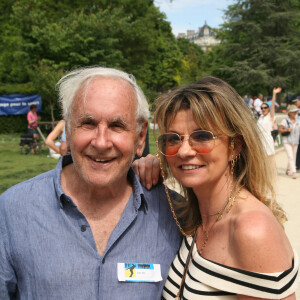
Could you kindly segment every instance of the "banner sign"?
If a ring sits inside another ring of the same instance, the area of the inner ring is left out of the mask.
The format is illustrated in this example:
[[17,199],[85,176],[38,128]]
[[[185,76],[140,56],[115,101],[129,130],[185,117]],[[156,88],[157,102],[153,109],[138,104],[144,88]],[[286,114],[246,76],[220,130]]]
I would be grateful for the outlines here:
[[31,104],[35,104],[37,107],[37,112],[41,112],[42,108],[42,100],[40,96],[38,95],[13,94],[12,94],[10,95],[0,95],[0,115],[13,115],[26,114],[29,112]]

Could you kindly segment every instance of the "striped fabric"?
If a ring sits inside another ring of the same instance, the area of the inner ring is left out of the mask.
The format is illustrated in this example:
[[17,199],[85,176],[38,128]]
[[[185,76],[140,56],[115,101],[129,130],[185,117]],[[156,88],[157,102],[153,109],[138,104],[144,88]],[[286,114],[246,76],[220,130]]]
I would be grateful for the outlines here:
[[[269,274],[265,273],[257,273],[229,267],[224,265],[213,262],[202,257],[197,252],[196,246],[193,250],[193,259],[190,264],[183,288],[183,295],[182,299],[201,299],[208,296],[210,300],[214,300],[218,299],[227,300],[237,299],[236,294],[239,294],[267,299],[282,299],[295,292],[299,282],[298,272],[299,266],[298,254],[294,250],[294,258],[292,267],[284,272],[273,273]],[[168,300],[176,298],[181,282],[182,275],[184,270],[186,259],[193,239],[189,237],[183,239],[181,247],[170,268],[169,273],[163,292],[162,299]]]

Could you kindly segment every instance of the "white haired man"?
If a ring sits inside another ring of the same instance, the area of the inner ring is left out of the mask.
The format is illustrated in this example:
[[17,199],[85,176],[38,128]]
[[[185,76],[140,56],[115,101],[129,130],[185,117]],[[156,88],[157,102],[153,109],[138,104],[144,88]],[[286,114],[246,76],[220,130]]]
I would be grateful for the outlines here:
[[0,299],[160,299],[163,286],[171,263],[180,245],[181,237],[169,209],[162,184],[150,191],[143,188],[131,167],[135,154],[141,155],[144,147],[149,115],[148,105],[144,95],[132,76],[119,70],[99,67],[92,67],[73,71],[62,78],[58,83],[66,128],[67,140],[72,154],[64,156],[59,162],[56,169],[15,186],[1,195],[0,203]]

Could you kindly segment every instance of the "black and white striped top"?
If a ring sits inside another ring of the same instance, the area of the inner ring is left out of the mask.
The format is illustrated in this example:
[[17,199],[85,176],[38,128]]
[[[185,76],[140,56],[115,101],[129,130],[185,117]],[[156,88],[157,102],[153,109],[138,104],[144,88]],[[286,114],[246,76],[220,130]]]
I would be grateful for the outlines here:
[[[230,267],[205,259],[198,254],[196,247],[193,248],[193,258],[188,270],[183,287],[183,297],[180,299],[201,299],[208,296],[210,300],[220,299],[227,300],[237,299],[236,294],[240,294],[255,297],[270,299],[282,299],[295,292],[299,282],[299,261],[297,253],[294,250],[294,258],[292,267],[284,272],[272,273],[260,273],[252,272]],[[193,239],[189,237],[183,239],[181,247],[170,268],[168,277],[161,298],[167,300],[176,298],[181,282],[182,274],[184,270],[186,259]]]

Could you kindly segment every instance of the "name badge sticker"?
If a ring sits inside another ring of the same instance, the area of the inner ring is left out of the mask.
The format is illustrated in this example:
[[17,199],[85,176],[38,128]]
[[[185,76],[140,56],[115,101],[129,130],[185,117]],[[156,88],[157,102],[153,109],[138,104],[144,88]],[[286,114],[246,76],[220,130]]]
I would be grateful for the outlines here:
[[157,282],[162,281],[160,264],[144,263],[118,263],[117,266],[118,280],[124,282]]

